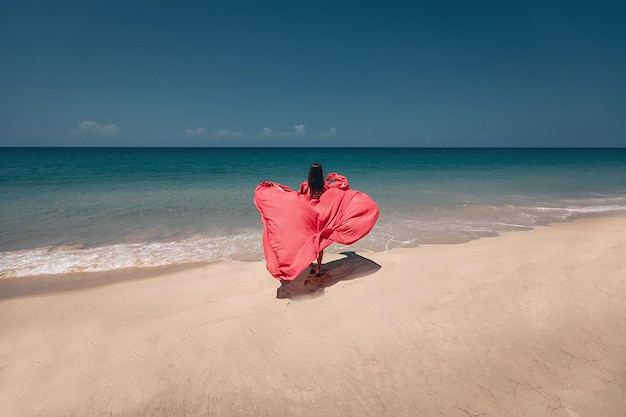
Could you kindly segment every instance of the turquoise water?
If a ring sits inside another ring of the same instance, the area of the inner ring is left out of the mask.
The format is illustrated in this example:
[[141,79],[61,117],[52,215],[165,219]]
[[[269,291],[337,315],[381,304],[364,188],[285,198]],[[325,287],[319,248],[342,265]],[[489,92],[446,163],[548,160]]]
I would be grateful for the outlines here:
[[[507,230],[525,230],[578,217],[626,213],[626,149],[539,149],[263,148],[0,148],[0,274],[4,277],[84,271],[102,271],[126,267],[147,267],[192,262],[210,262],[219,260],[254,261],[262,259],[261,224],[251,197],[258,182],[269,179],[295,188],[304,180],[311,162],[321,162],[326,172],[335,171],[347,176],[352,187],[370,195],[380,205],[381,215],[372,233],[352,247],[358,251],[384,251],[406,246],[461,242],[495,235]],[[330,251],[342,251],[344,247],[332,246]]]

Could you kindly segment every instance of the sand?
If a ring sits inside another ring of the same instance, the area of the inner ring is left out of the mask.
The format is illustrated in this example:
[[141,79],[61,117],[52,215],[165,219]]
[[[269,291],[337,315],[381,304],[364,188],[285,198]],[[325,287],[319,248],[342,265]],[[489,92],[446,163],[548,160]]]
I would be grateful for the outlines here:
[[326,281],[303,276],[284,286],[268,274],[263,263],[226,262],[167,270],[121,271],[109,274],[0,281],[0,416],[434,416],[583,416],[622,417],[626,415],[626,217],[583,220],[461,244],[414,248],[388,252],[326,256]]

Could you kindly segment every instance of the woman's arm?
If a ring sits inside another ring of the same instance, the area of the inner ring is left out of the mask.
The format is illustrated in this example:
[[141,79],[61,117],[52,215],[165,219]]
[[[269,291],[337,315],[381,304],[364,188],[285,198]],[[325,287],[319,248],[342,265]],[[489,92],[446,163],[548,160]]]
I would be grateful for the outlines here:
[[300,187],[298,191],[301,194],[308,194],[308,183],[309,182],[305,181],[300,184]]

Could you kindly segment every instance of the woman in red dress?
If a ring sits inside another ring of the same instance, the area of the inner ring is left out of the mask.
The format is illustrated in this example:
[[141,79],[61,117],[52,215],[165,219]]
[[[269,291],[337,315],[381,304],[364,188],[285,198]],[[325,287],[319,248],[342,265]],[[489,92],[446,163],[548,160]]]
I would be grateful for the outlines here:
[[[346,245],[350,245],[366,235],[374,226],[379,213],[377,204],[366,194],[359,191],[350,189],[347,178],[336,173],[328,174],[325,182],[322,166],[318,162],[310,167],[308,180],[302,183],[298,192],[285,185],[269,181],[263,181],[256,188],[254,195],[254,202],[259,211],[264,228],[263,235],[263,246],[267,269],[274,277],[283,281],[291,281],[308,268],[320,275],[323,250],[334,242]],[[316,259],[318,264],[313,269],[313,263]]]
[[[310,168],[307,181],[302,183],[300,187],[299,193],[307,195],[310,198],[319,200],[321,196],[326,190],[323,173],[323,169],[320,163],[314,163]],[[321,275],[321,267],[323,256],[323,249],[319,251],[317,259],[317,265],[316,270],[312,263],[310,273],[315,273],[319,278]]]

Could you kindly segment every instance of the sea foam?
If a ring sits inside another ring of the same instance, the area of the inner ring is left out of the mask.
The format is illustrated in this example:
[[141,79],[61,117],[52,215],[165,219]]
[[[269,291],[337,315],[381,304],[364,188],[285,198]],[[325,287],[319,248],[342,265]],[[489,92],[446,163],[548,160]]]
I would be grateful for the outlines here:
[[50,247],[16,251],[4,252],[0,260],[0,277],[4,278],[40,275],[86,272],[100,272],[133,267],[144,268],[198,262],[214,262],[222,260],[242,260],[253,261],[262,259],[261,238],[260,232],[249,232],[227,237],[211,238],[198,238],[181,241],[119,244],[88,248],[70,246]]

